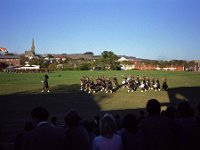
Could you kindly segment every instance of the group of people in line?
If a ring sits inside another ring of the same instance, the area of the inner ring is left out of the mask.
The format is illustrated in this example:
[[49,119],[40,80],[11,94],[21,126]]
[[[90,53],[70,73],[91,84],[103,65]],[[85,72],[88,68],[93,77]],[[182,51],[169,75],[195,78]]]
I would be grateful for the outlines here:
[[[194,116],[194,110],[187,101],[181,101],[176,108],[172,107],[168,107],[165,111],[161,111],[161,105],[159,101],[155,99],[149,99],[146,105],[147,115],[142,111],[140,117],[133,113],[126,114],[121,121],[120,115],[113,116],[111,113],[106,113],[103,117],[97,116],[91,120],[83,120],[76,110],[69,110],[66,114],[64,119],[65,125],[57,125],[55,117],[51,118],[51,122],[48,123],[49,113],[45,108],[41,107],[34,108],[31,113],[33,123],[29,122],[25,124],[25,132],[19,136],[22,138],[16,138],[15,143],[15,150],[200,150],[200,122],[199,115]],[[200,104],[197,109],[200,114]]]
[[[149,90],[160,91],[162,90],[167,91],[168,89],[167,79],[165,76],[162,80],[162,88],[161,90],[160,82],[158,78],[159,77],[152,77],[151,82],[148,76],[146,76],[140,77],[138,74],[136,78],[134,78],[134,75],[130,75],[129,77],[122,75],[123,79],[121,85],[118,83],[118,81],[117,76],[113,76],[109,78],[106,79],[104,76],[99,76],[94,82],[93,78],[91,78],[88,76],[82,76],[80,79],[80,84],[81,88],[80,89],[81,91],[85,91],[89,93],[95,93],[99,91],[104,91],[107,93],[112,93],[118,89],[121,86],[124,88],[126,88],[128,93],[136,91],[139,87],[141,90],[141,92],[145,92]],[[43,83],[42,90],[41,92],[50,92],[49,87],[48,81],[49,77],[47,73],[46,75],[45,73],[44,80],[40,81]]]
[[85,91],[89,93],[95,93],[99,91],[104,91],[107,93],[112,93],[115,91],[121,86],[124,88],[126,88],[128,93],[136,91],[139,87],[141,90],[141,92],[145,92],[149,90],[160,91],[162,90],[167,91],[168,89],[167,79],[166,77],[162,78],[162,88],[161,86],[158,77],[152,77],[151,79],[147,76],[140,77],[138,74],[136,78],[135,79],[134,75],[130,75],[129,77],[122,75],[122,82],[120,85],[118,82],[117,76],[113,76],[109,78],[105,78],[104,76],[99,76],[94,82],[93,78],[91,78],[88,76],[82,76],[80,79],[80,84],[81,88],[80,89],[81,91]]

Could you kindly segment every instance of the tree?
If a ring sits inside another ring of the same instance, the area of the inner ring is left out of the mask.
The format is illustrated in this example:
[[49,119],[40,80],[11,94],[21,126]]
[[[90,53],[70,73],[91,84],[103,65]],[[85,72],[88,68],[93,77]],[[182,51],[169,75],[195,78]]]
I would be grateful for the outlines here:
[[158,63],[159,65],[159,67],[163,68],[167,67],[167,61],[160,60]]
[[187,64],[186,61],[182,60],[172,60],[170,61],[173,66],[185,66]]
[[91,68],[91,63],[87,62],[85,62],[81,64],[78,66],[79,71],[80,70],[90,70]]
[[50,65],[49,63],[48,70],[53,71],[55,71],[57,68],[57,63],[51,63]]
[[93,52],[86,52],[83,54],[88,55],[94,55]]
[[30,60],[29,59],[29,64],[32,65],[40,65],[44,62],[40,59],[36,59],[34,58]]
[[29,60],[28,57],[27,59],[23,53],[21,56],[20,54],[20,63],[21,65],[25,65],[25,62]]
[[117,57],[116,53],[115,55],[112,51],[103,51],[101,54],[100,63],[101,61],[102,68],[106,69],[117,70],[118,66],[119,66],[119,62],[117,62],[118,57]]

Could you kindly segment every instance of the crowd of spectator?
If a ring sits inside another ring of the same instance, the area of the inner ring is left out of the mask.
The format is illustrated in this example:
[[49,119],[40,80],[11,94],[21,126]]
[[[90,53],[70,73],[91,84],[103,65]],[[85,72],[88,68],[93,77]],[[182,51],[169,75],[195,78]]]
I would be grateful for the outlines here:
[[111,113],[105,113],[103,117],[95,116],[93,120],[82,120],[79,114],[76,110],[69,110],[66,114],[64,119],[65,125],[57,125],[57,117],[52,117],[48,123],[49,113],[45,108],[41,107],[34,108],[31,112],[32,121],[27,121],[25,124],[23,133],[17,135],[15,141],[15,150],[196,150],[200,149],[200,120],[198,116],[200,115],[200,104],[197,108],[198,114],[194,114],[194,111],[190,104],[186,101],[181,101],[176,107],[168,107],[165,111],[161,111],[161,105],[157,99],[149,99],[146,105],[146,109],[149,115],[144,115],[142,110],[139,117],[131,113],[125,115],[121,121],[120,115],[113,116]]

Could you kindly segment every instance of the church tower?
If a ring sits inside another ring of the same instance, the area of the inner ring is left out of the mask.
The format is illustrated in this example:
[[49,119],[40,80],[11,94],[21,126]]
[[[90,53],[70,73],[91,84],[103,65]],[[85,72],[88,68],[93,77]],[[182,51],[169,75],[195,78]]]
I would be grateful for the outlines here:
[[25,57],[28,57],[29,59],[34,58],[35,54],[35,50],[34,37],[32,40],[32,45],[30,50],[26,51],[25,52]]
[[32,40],[32,45],[31,50],[35,56],[35,49],[34,38]]

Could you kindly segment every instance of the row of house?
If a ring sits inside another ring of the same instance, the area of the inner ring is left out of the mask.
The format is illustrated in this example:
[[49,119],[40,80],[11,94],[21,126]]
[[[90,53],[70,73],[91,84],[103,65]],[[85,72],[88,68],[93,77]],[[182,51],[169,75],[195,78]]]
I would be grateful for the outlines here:
[[[121,55],[118,56],[119,59],[117,60],[121,65],[121,69],[124,70],[163,70],[178,71],[182,71],[186,69],[182,66],[168,66],[164,68],[162,68],[157,65],[148,65],[141,62],[143,59],[136,58],[136,57]],[[44,56],[40,56],[36,55],[35,48],[34,39],[32,39],[32,45],[30,50],[26,51],[25,52],[25,57],[29,58],[30,59],[34,59],[32,58],[38,59],[42,57],[45,60],[47,60],[51,62],[55,61],[60,62],[64,61],[68,58],[73,60],[86,61],[95,61],[97,60],[102,56],[98,55],[93,55],[93,53],[92,52],[88,52],[81,54],[63,54],[61,55],[53,54],[51,59],[48,55]],[[20,56],[16,55],[0,55],[0,63],[3,62],[9,65],[10,66],[20,66]],[[200,61],[196,61],[195,71],[200,71]],[[28,65],[22,67],[26,68],[25,69],[34,67],[32,66],[26,66]],[[127,62],[129,63],[122,63],[124,62],[128,61]],[[36,67],[35,65],[34,68]]]
[[[183,71],[186,69],[182,66],[173,66],[173,65],[162,68],[158,66],[160,65],[154,65],[141,63],[141,59],[133,58],[129,59],[131,58],[129,58],[122,57],[118,59],[118,62],[120,62],[122,70],[158,70],[173,71]],[[122,64],[122,62],[125,62],[128,61],[132,63],[126,64]]]
[[0,55],[0,64],[2,62],[8,64],[10,66],[16,66],[20,65],[20,56],[14,55]]
[[[122,57],[118,57],[120,58],[116,61],[120,62],[122,71],[123,70],[162,70],[179,71],[183,71],[185,70],[184,66],[173,66],[173,65],[162,68],[157,65],[148,65],[140,62],[142,60],[134,57],[128,57],[124,56]],[[66,54],[64,55],[54,55],[54,57],[50,59],[58,61],[65,61],[67,57],[68,58],[75,60],[86,61],[84,60],[90,61],[94,61],[99,59],[101,57],[99,56],[84,54]],[[20,57],[16,55],[0,55],[0,62],[3,62],[9,65],[10,66],[20,66]],[[196,61],[197,66],[195,67],[197,68],[196,71],[200,71],[200,61]],[[125,61],[129,61],[129,63],[127,64],[121,63]],[[45,57],[44,58],[44,59],[48,60],[51,58]],[[27,67],[30,68],[30,66],[24,66],[25,70]]]

